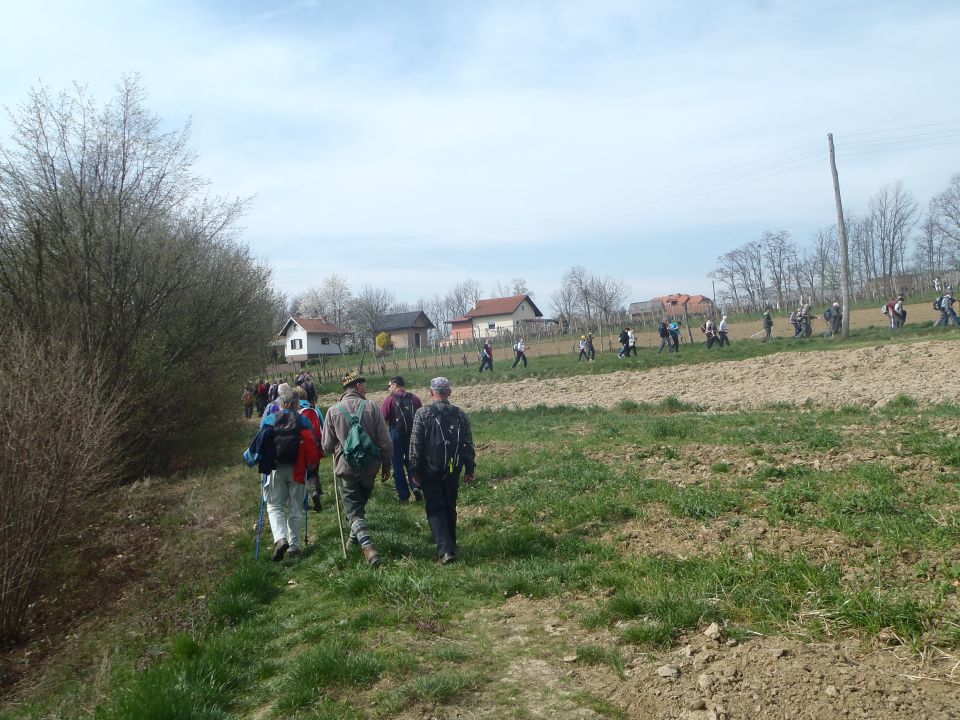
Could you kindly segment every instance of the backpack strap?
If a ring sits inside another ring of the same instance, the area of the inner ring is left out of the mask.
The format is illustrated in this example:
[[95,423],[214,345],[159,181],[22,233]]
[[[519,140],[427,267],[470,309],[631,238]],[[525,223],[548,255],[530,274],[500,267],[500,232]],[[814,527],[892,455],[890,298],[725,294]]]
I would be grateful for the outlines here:
[[337,404],[337,407],[350,419],[351,423],[359,423],[365,405],[367,401],[363,399],[358,406],[357,414],[353,415],[342,402]]

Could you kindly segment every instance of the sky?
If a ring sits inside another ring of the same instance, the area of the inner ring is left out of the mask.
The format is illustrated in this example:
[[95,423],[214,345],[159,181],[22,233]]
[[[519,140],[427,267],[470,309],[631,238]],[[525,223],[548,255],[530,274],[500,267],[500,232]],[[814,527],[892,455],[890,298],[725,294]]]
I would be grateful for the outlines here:
[[[191,146],[212,194],[252,198],[239,237],[272,267],[277,289],[295,296],[337,272],[353,287],[382,286],[410,304],[473,278],[490,297],[498,283],[523,277],[546,315],[563,274],[572,266],[625,281],[631,302],[673,292],[713,294],[709,275],[719,256],[769,231],[788,230],[802,248],[816,230],[837,222],[826,137],[833,132],[845,211],[862,213],[881,186],[901,180],[923,207],[960,171],[960,2],[934,1],[623,0],[262,1],[100,0],[0,0],[0,105],[13,110],[41,84],[57,92],[79,82],[101,103],[111,98],[123,75],[138,74],[150,109],[170,130],[191,122]],[[9,138],[9,121],[0,117],[0,144]]]

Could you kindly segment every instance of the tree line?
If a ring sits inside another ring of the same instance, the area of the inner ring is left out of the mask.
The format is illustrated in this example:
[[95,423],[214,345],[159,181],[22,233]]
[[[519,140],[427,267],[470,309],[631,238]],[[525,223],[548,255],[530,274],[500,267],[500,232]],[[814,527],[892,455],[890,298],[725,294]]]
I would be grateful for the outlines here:
[[[849,246],[850,281],[854,300],[882,297],[904,291],[933,289],[960,267],[960,178],[959,174],[923,208],[901,181],[883,186],[873,195],[862,214],[849,214],[845,220]],[[708,275],[719,284],[717,302],[737,312],[755,311],[769,304],[781,309],[807,302],[823,304],[840,298],[840,250],[836,224],[816,231],[806,246],[799,246],[787,230],[769,231],[718,257],[716,268]]]
[[234,409],[223,395],[261,362],[283,300],[272,290],[270,269],[237,240],[236,224],[246,202],[210,196],[193,170],[194,155],[188,148],[189,126],[167,132],[145,106],[145,95],[135,78],[122,81],[115,97],[100,107],[81,87],[60,95],[36,89],[10,114],[12,136],[0,145],[0,309],[5,321],[0,329],[0,367],[4,380],[0,467],[0,641],[14,636],[23,619],[34,582],[60,531],[98,509],[89,499],[123,478],[163,472],[184,462],[216,434],[214,430]]

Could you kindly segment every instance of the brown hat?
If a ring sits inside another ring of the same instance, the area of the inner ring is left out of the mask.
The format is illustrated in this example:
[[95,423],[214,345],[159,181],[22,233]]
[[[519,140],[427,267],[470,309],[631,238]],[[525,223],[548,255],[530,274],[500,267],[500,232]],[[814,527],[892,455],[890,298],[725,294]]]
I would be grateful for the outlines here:
[[360,373],[355,370],[351,370],[344,375],[341,380],[343,388],[347,388],[352,387],[361,382],[366,382],[365,378]]

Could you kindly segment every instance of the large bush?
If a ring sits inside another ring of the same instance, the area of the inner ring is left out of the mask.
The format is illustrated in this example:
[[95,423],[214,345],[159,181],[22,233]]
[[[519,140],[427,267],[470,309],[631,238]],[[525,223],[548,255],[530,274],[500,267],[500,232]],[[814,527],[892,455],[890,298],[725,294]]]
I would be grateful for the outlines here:
[[81,513],[86,499],[110,484],[123,473],[127,456],[119,442],[125,426],[124,400],[115,386],[103,384],[104,371],[77,346],[46,327],[41,334],[6,328],[0,331],[0,372],[5,390],[0,395],[0,518],[0,642],[16,635],[26,612],[38,575],[61,529]]
[[[161,471],[177,449],[188,450],[201,421],[209,425],[232,404],[234,385],[261,365],[277,312],[277,299],[271,287],[269,270],[235,240],[235,227],[243,202],[209,197],[192,168],[193,156],[187,149],[188,128],[163,133],[157,119],[144,109],[143,93],[135,81],[125,80],[115,98],[100,108],[80,90],[54,97],[45,90],[34,91],[11,117],[15,129],[10,142],[0,146],[0,312],[18,328],[41,334],[51,326],[69,327],[68,341],[102,364],[104,387],[125,389],[131,430],[126,441],[137,448],[138,470]],[[210,403],[211,392],[226,391],[224,403]]]

